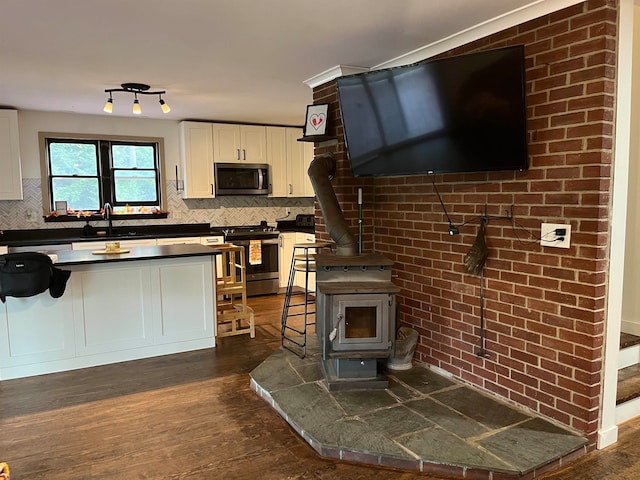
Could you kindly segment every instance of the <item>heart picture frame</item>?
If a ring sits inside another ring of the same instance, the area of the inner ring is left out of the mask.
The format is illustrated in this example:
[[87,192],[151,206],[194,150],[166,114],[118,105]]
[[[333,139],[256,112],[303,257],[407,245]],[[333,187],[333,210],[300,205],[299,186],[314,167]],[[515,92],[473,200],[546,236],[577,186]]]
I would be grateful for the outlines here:
[[304,129],[304,136],[322,136],[326,135],[327,129],[329,104],[307,105],[305,128]]

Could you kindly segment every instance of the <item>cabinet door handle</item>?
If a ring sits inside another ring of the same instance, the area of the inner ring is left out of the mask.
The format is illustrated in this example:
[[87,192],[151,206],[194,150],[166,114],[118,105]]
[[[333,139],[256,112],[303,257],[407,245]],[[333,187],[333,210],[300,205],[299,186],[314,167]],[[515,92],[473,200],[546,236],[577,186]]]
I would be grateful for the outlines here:
[[214,184],[211,184],[211,194],[214,195],[215,195],[214,188]]
[[240,160],[240,150],[238,147],[237,152],[237,160]]
[[293,193],[293,188],[292,184],[289,184],[289,194],[292,195]]
[[243,160],[246,160],[246,149],[242,149],[243,153]]

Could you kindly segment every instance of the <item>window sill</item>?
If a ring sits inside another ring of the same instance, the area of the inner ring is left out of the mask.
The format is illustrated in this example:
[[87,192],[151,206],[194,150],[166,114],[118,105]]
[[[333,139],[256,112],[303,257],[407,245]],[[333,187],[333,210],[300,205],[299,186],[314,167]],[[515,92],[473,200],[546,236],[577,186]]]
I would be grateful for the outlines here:
[[[53,215],[44,217],[44,223],[67,222],[79,222],[102,221],[106,219],[101,215],[80,216],[74,215],[60,215],[54,216]],[[162,213],[113,214],[112,219],[115,220],[133,220],[156,219],[163,219],[168,218],[168,212],[164,212]]]

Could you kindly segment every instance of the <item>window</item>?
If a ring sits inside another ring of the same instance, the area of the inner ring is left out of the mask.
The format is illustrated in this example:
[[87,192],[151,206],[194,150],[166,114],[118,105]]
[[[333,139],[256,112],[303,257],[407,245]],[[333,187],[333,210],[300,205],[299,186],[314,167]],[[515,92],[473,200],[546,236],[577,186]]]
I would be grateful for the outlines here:
[[74,211],[97,212],[108,202],[112,205],[115,213],[139,214],[161,211],[161,166],[160,156],[161,142],[157,139],[151,141],[45,137],[44,143],[47,177],[47,199],[48,207],[52,212],[56,201],[66,201],[68,208]]

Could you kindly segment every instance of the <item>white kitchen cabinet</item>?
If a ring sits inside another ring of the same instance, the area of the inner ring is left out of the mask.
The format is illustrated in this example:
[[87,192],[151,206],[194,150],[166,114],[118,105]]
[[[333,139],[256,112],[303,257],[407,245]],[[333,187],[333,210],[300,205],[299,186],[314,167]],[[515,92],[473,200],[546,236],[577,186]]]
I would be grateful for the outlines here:
[[[74,308],[73,299],[74,282],[69,278],[63,297],[55,299],[46,291],[33,298],[21,298],[7,297],[4,304],[0,303],[0,367],[6,368],[23,366],[27,373],[31,371],[33,365],[50,362],[64,361],[76,355],[74,332]],[[0,374],[0,380],[5,378]]]
[[140,268],[139,262],[116,262],[102,265],[99,269],[90,269],[73,272],[71,278],[82,285],[80,291],[74,290],[74,301],[82,315],[76,318],[76,341],[77,354],[82,355],[98,354],[153,345],[153,315],[151,299],[152,289],[148,268]]
[[310,164],[313,159],[313,143],[307,142],[298,142],[297,139],[301,137],[302,133],[300,129],[292,128],[286,128],[287,160],[288,197],[314,197],[314,192],[307,172]]
[[215,162],[224,163],[267,163],[266,131],[266,127],[254,125],[222,124],[213,124],[213,156]]
[[267,143],[267,162],[270,167],[270,196],[275,197],[288,197],[289,186],[288,182],[287,149],[287,144],[285,128],[281,127],[266,127]]
[[0,254],[7,254],[8,252],[8,247],[6,246],[0,246]]
[[279,234],[279,274],[280,288],[286,288],[288,283],[290,272],[292,258],[293,246],[296,242],[296,232],[285,232]]
[[[106,243],[109,242],[119,241],[112,239],[108,239],[110,240],[82,242],[76,242],[72,243],[72,250],[102,250],[106,248]],[[119,240],[120,246],[121,249],[126,249],[131,247],[148,246],[154,246],[157,244],[155,238],[148,239],[126,240]]]
[[[315,243],[315,235],[306,233],[296,232],[295,243],[298,244],[311,243]],[[309,278],[308,291],[315,291],[315,287],[316,273],[310,273]],[[305,285],[305,278],[304,273],[297,275],[295,284],[303,289]],[[314,254],[316,250],[311,250],[310,253]]]
[[19,142],[18,119],[17,111],[8,109],[0,109],[0,171],[2,172],[0,176],[0,200],[23,200],[22,180]]
[[182,194],[183,198],[215,198],[214,181],[213,127],[211,123],[203,122],[185,122],[179,124],[181,168],[184,186]]
[[160,238],[156,239],[156,245],[166,245],[189,244],[201,244],[200,237],[173,237],[171,238]]
[[[295,244],[311,243],[315,243],[315,235],[298,232],[285,232],[280,234],[279,239],[279,270],[280,288],[285,288],[287,287],[291,266],[294,247]],[[296,274],[294,285],[301,288],[305,287],[305,275],[303,271]],[[308,291],[315,291],[315,273],[310,273]],[[300,250],[296,253],[302,255],[304,251]],[[316,253],[312,251],[311,253]]]
[[307,172],[310,164],[313,159],[313,144],[308,142],[299,142],[298,138],[302,137],[302,129],[290,127],[267,127],[267,156],[268,162],[271,167],[272,197],[314,197],[314,191]]
[[203,338],[215,338],[213,317],[215,319],[215,299],[212,294],[215,283],[211,262],[203,262],[201,258],[193,257],[189,259],[169,259],[150,264],[154,326],[156,344],[191,341]]

